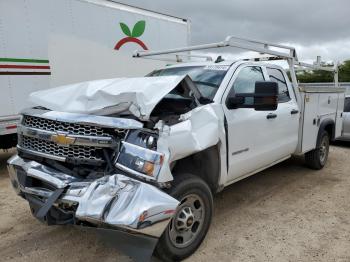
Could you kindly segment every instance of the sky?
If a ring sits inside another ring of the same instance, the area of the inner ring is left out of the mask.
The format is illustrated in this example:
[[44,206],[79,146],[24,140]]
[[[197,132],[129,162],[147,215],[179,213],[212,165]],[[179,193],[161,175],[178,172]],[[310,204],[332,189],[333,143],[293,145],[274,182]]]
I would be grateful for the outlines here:
[[[350,59],[350,0],[344,0],[258,0],[175,0],[171,1],[165,0],[153,0],[149,1],[139,0],[119,0],[119,2],[160,12],[188,19],[191,21],[191,30],[192,44],[198,44],[221,41],[228,35],[232,35],[276,43],[287,44],[296,47],[300,60],[309,62],[315,60],[317,55],[321,55],[323,61],[342,61]],[[237,50],[233,50],[234,56],[238,56]]]

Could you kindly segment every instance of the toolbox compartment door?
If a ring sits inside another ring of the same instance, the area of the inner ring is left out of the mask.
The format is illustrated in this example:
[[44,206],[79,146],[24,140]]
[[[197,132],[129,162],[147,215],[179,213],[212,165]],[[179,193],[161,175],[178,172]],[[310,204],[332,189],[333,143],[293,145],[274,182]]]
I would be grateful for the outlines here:
[[308,152],[316,147],[316,139],[318,131],[318,127],[317,123],[318,117],[319,93],[302,93],[303,100],[304,106],[303,104],[304,111],[303,109],[302,136],[302,152]]
[[339,93],[338,96],[337,112],[336,116],[335,131],[335,139],[341,136],[342,136],[343,127],[344,115],[344,110],[345,94],[343,93]]

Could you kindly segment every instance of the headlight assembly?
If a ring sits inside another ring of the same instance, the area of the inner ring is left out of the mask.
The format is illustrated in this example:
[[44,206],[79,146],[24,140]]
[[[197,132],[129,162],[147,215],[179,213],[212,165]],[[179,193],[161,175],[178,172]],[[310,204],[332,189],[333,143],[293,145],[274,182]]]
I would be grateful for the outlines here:
[[120,152],[116,160],[116,166],[124,171],[129,172],[136,175],[140,175],[147,178],[152,179],[156,179],[157,175],[158,175],[163,163],[164,155],[158,152],[133,144],[123,141],[121,147]]

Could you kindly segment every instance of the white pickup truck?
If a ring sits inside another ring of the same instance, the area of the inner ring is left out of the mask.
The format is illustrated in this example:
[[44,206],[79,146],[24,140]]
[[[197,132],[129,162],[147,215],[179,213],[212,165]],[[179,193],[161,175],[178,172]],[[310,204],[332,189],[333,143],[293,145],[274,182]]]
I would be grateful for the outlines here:
[[[344,99],[344,89],[337,87],[337,68],[324,68],[299,62],[293,48],[257,41],[228,37],[224,42],[157,52],[138,52],[134,55],[143,57],[219,47],[233,46],[271,55],[275,59],[285,59],[290,64],[291,83],[283,67],[258,61],[209,61],[178,64],[154,71],[146,77],[101,80],[70,85],[34,93],[30,97],[36,107],[23,111],[19,134],[18,154],[8,161],[8,167],[13,187],[19,195],[28,201],[33,215],[47,224],[68,224],[88,226],[106,235],[118,234],[113,240],[120,249],[133,247],[132,257],[143,261],[154,252],[164,261],[177,261],[190,256],[199,246],[208,231],[213,211],[213,194],[227,186],[295,155],[305,154],[306,164],[315,170],[325,167],[329,151],[329,142],[341,134]],[[335,72],[335,86],[319,88],[298,86],[294,66],[311,67]]]

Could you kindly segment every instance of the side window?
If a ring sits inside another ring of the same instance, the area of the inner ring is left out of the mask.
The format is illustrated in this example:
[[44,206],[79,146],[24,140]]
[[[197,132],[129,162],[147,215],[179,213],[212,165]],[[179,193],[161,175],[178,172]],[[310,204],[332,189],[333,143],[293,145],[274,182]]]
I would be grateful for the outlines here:
[[[237,94],[240,93],[254,93],[255,91],[255,82],[258,81],[265,81],[261,67],[255,66],[249,66],[242,69],[241,69],[237,76],[237,77],[234,82],[229,95],[232,95],[233,92]],[[253,98],[246,98],[245,103],[245,104],[249,105],[253,104]]]
[[345,99],[344,112],[350,112],[350,97],[348,97]]
[[279,91],[278,100],[280,103],[283,102],[288,102],[290,99],[290,95],[289,95],[287,83],[281,70],[273,68],[266,68],[269,76],[271,82],[272,81],[278,83],[278,87]]
[[250,66],[242,69],[239,73],[236,79],[233,84],[233,88],[235,93],[254,93],[255,91],[255,82],[258,81],[264,81],[264,77],[261,68],[256,66]]

